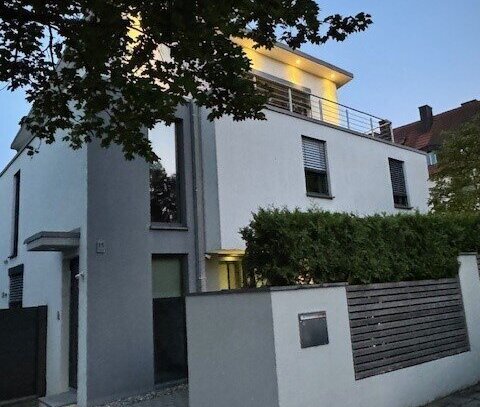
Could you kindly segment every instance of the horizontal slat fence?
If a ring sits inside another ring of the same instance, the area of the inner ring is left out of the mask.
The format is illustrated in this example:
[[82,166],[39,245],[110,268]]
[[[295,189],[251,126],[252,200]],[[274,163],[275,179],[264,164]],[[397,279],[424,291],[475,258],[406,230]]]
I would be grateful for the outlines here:
[[356,380],[423,363],[463,352],[469,351],[468,334],[465,319],[461,289],[458,279],[450,279],[347,286],[347,296],[355,374]]

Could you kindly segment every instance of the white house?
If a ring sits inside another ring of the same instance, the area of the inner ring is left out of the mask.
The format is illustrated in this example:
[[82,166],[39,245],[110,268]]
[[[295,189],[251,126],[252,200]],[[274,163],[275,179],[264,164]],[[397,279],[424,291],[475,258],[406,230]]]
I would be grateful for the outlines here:
[[[151,389],[155,383],[170,384],[187,378],[184,294],[190,292],[236,288],[242,284],[241,259],[244,247],[238,230],[249,223],[252,213],[260,207],[316,208],[365,214],[427,211],[427,168],[424,153],[391,142],[391,123],[337,103],[337,90],[354,78],[352,74],[325,62],[279,45],[270,51],[252,49],[252,44],[245,41],[243,45],[252,62],[254,79],[259,87],[268,90],[270,99],[265,121],[235,122],[228,116],[212,123],[207,120],[207,112],[193,103],[178,108],[176,126],[157,125],[149,134],[160,162],[150,167],[143,159],[126,162],[119,148],[103,149],[95,142],[75,152],[61,142],[41,146],[40,154],[29,158],[25,146],[39,144],[22,127],[11,145],[18,153],[0,174],[0,308],[48,305],[47,367],[47,395],[59,394],[73,388],[77,390],[78,403],[81,407]],[[8,270],[16,270],[14,284]]]

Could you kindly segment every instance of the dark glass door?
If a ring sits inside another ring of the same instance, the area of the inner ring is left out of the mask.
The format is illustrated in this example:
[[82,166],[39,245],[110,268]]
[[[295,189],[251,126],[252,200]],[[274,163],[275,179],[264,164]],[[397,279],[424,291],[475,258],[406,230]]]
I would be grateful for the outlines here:
[[185,301],[183,285],[183,265],[184,261],[183,257],[167,256],[155,256],[152,261],[153,305],[154,349],[155,383],[166,383],[186,379],[188,374],[185,310]]

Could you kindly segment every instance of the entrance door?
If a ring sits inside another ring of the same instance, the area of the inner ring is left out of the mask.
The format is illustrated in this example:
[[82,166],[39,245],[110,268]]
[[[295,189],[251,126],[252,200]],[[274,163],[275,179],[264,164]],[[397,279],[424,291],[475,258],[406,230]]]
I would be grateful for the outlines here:
[[152,263],[153,305],[154,349],[155,383],[166,383],[186,379],[188,374],[187,367],[187,354],[185,308],[185,301],[183,283],[184,258],[180,256],[153,256]]
[[76,276],[79,272],[79,258],[77,257],[71,260],[70,265],[70,313],[69,336],[69,386],[75,390],[77,387],[77,377],[78,355],[78,305],[79,289],[78,280]]

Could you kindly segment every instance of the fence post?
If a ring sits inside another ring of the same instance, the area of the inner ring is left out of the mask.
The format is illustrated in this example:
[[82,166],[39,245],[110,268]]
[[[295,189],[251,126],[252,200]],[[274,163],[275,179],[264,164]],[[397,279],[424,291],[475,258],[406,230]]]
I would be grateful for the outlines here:
[[323,99],[319,98],[319,118],[322,122],[323,120],[323,113],[322,100]]
[[350,129],[349,113],[348,109],[345,110],[346,114],[347,128]]
[[291,88],[288,88],[288,94],[289,104],[289,108],[290,112],[293,112],[293,104]]

